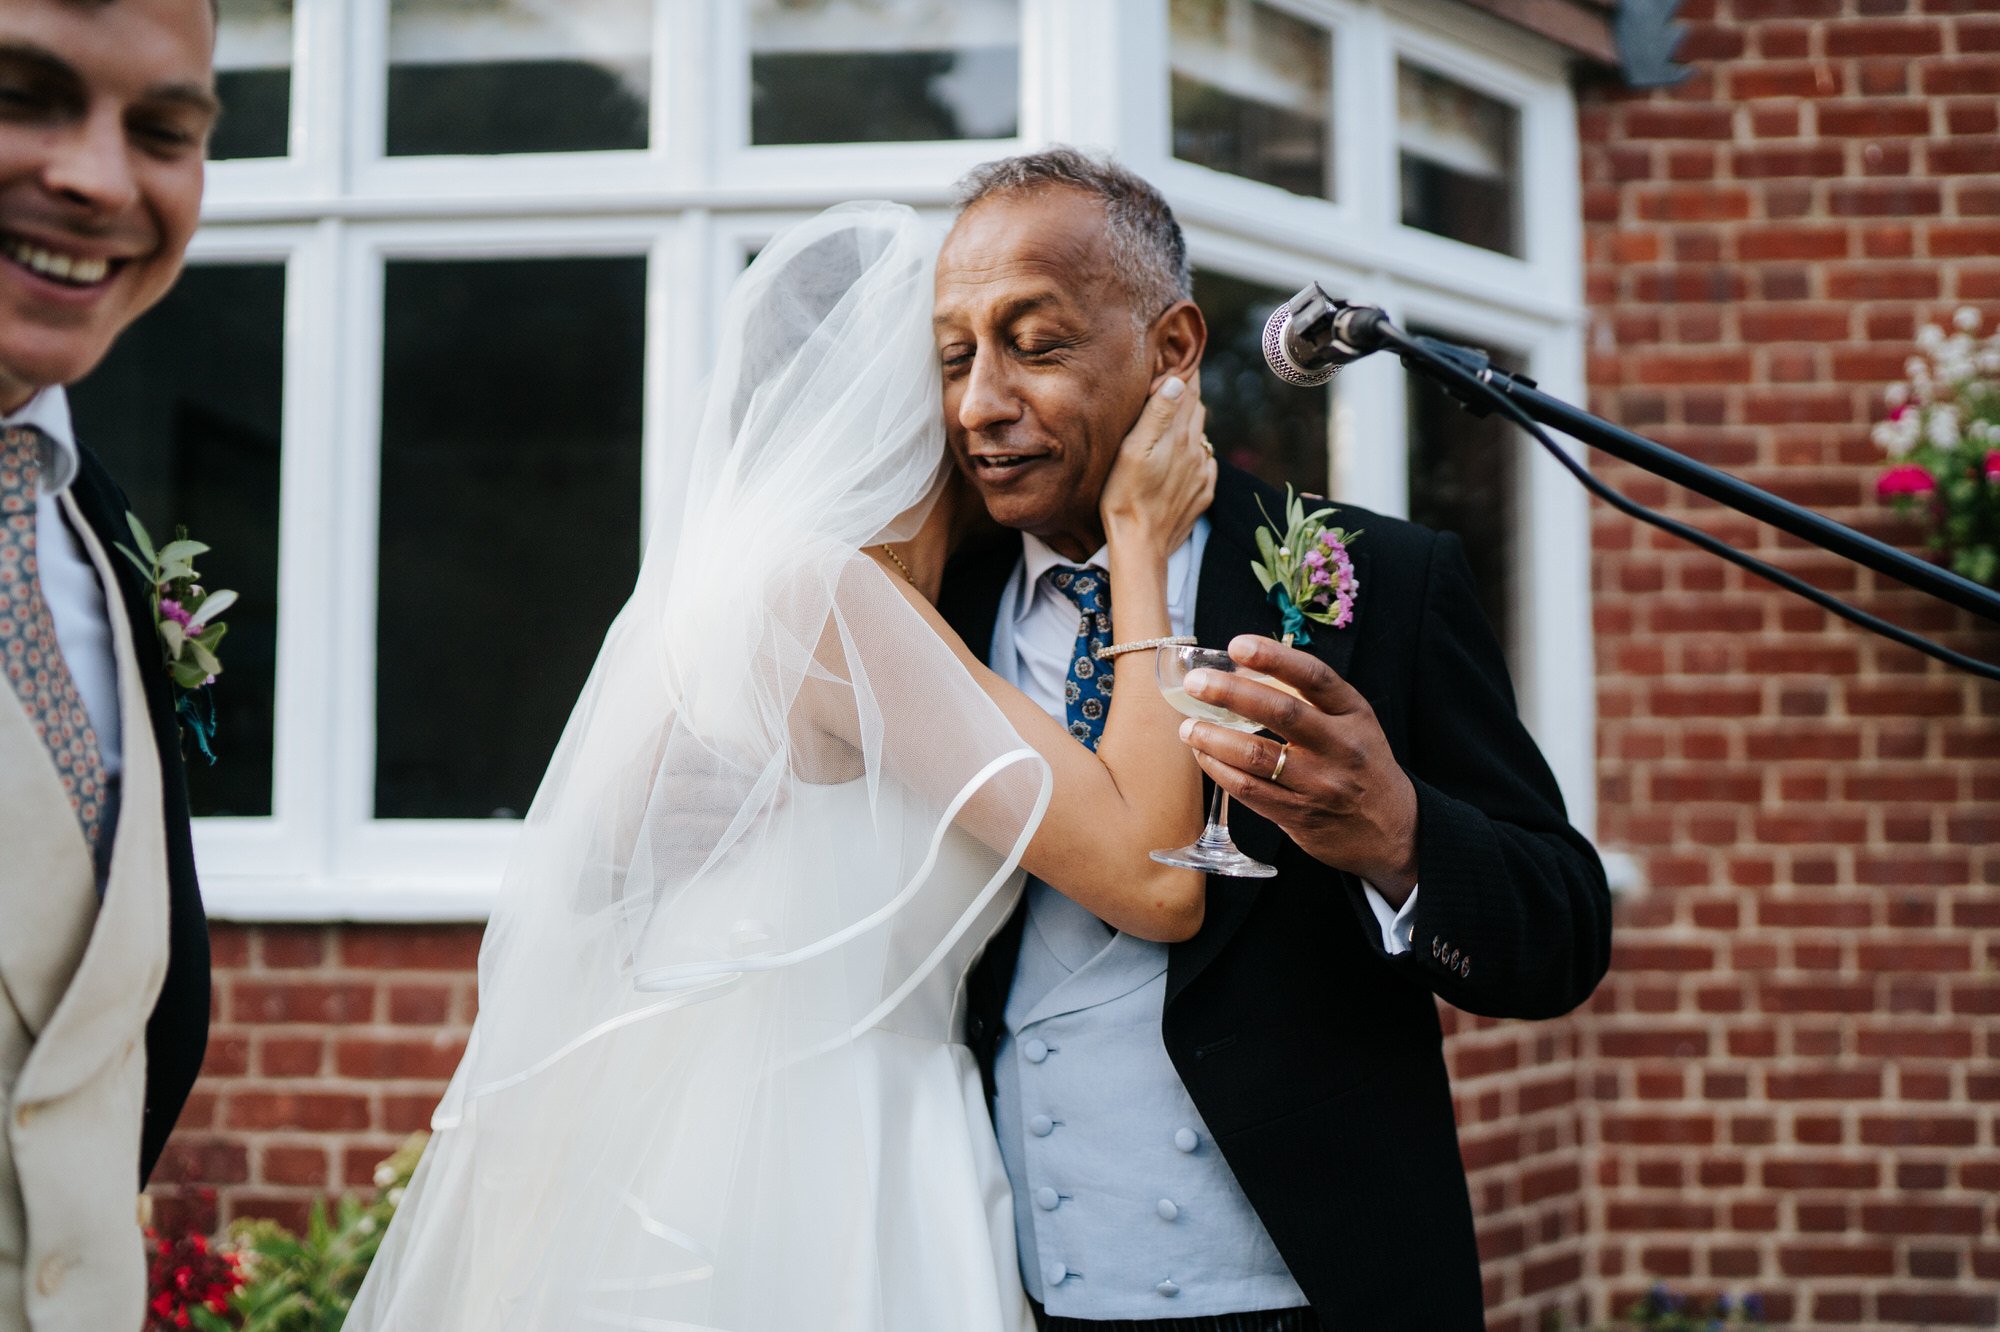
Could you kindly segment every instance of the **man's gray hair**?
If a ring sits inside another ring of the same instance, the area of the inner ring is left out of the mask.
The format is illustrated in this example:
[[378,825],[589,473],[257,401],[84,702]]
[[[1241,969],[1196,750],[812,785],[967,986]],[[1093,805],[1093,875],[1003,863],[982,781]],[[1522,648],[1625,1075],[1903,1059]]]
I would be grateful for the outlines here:
[[1192,298],[1192,279],[1184,235],[1164,197],[1149,182],[1107,157],[1097,157],[1065,145],[981,164],[958,181],[955,200],[961,213],[990,198],[1057,187],[1076,189],[1100,200],[1106,216],[1106,238],[1117,277],[1133,299],[1135,317],[1143,326],[1178,300]]

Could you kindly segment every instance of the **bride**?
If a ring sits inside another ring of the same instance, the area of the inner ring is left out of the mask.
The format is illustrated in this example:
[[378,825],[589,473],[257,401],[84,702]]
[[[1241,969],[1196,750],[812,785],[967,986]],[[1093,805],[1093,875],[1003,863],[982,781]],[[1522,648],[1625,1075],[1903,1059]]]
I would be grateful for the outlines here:
[[[930,313],[935,237],[907,208],[848,204],[777,237],[741,277],[727,304],[717,367],[694,432],[687,507],[676,536],[656,539],[580,699],[512,856],[479,959],[480,1010],[466,1054],[434,1118],[435,1134],[346,1325],[350,1332],[547,1332],[570,1328],[1032,1332],[1013,1249],[1012,1207],[972,1055],[958,1042],[963,978],[1033,872],[1117,928],[1154,939],[1187,938],[1201,923],[1204,880],[1148,861],[1148,849],[1185,844],[1200,827],[1199,778],[1143,651],[1114,658],[1119,687],[1096,753],[976,660],[931,608],[953,532],[975,517],[946,459]],[[1196,394],[1166,384],[1123,444],[1103,501],[1116,642],[1166,635],[1165,562],[1213,491]]]

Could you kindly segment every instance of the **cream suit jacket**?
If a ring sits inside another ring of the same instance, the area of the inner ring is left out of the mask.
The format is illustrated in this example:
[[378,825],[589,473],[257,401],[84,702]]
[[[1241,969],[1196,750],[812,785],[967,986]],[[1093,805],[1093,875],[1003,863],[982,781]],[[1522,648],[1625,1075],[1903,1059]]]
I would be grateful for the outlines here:
[[90,556],[111,602],[123,737],[123,776],[107,884],[101,904],[87,846],[52,762],[13,690],[0,684],[0,1111],[0,1332],[137,1332],[145,1316],[145,1261],[137,1204],[146,1063],[145,1030],[167,967],[169,891],[160,767],[148,714],[142,669],[159,669],[152,643],[137,645],[117,599],[111,558],[66,494],[63,510]]

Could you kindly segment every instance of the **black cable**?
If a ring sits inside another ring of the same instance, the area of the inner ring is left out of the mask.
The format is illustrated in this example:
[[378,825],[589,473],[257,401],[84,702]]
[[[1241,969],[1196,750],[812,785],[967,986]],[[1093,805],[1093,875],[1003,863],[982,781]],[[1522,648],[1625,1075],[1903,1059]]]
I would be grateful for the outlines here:
[[1436,375],[1444,376],[1492,405],[1526,431],[1591,493],[1622,513],[1661,529],[1779,586],[1860,627],[1982,678],[2000,682],[2000,666],[1967,656],[1855,607],[1694,527],[1643,506],[1609,487],[1548,436],[1541,426],[1502,391],[1448,357],[1409,336],[1384,319],[1377,328],[1383,343],[1407,362],[1413,360]]

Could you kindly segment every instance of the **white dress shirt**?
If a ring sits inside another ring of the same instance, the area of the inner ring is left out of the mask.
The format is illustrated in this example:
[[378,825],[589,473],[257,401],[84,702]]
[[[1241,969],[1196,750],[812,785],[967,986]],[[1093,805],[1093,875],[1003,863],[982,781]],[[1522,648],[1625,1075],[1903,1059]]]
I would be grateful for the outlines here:
[[[1020,689],[1059,722],[1066,721],[1064,690],[1080,625],[1080,609],[1042,577],[1052,568],[1070,563],[1035,536],[1023,533],[1023,558],[1002,593],[995,629],[991,664],[996,673]],[[1184,636],[1193,633],[1198,573],[1211,528],[1204,516],[1168,560],[1167,601],[1172,634]],[[1398,911],[1373,885],[1364,883],[1365,893],[1379,925],[1385,950],[1392,956],[1410,950],[1417,895],[1415,888]],[[1102,547],[1083,563],[1109,569],[1108,551]]]
[[[49,443],[44,445],[37,506],[36,550],[43,597],[51,613],[58,645],[96,735],[106,775],[115,781],[122,771],[121,720],[117,688],[117,669],[106,595],[96,569],[62,510],[62,496],[79,473],[79,458],[66,393],[61,386],[46,387],[17,412],[0,417],[0,427],[32,426],[41,430]],[[113,549],[109,558],[122,558]]]

